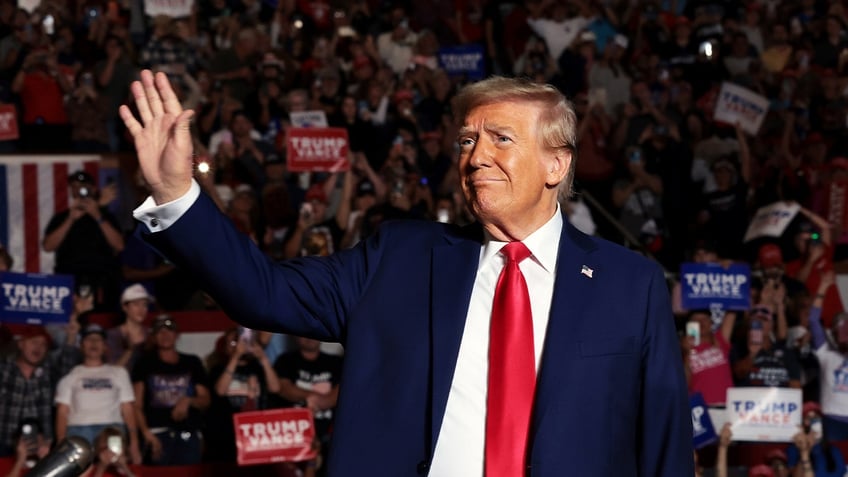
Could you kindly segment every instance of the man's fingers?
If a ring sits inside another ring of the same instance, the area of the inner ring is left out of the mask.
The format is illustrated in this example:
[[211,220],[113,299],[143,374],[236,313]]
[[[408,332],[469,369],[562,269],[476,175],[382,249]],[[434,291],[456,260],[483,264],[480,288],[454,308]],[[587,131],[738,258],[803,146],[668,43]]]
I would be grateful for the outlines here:
[[164,110],[163,111],[162,99],[154,81],[154,76],[150,70],[143,70],[141,74],[141,80],[145,95],[146,95],[150,111],[154,117],[161,116]]
[[164,112],[178,116],[182,113],[182,107],[173,90],[167,77],[164,73],[160,72],[155,75],[155,85],[158,90],[158,94],[161,98],[164,108]]
[[190,129],[191,121],[195,114],[194,110],[187,110],[181,111],[179,115],[176,120],[176,127],[182,129]]
[[152,115],[144,89],[141,83],[135,80],[130,87],[132,93],[138,110],[143,123],[148,124],[152,119]]
[[128,106],[122,104],[119,109],[119,114],[128,130],[133,137],[136,137],[137,133],[140,133],[143,129],[141,125],[136,119],[130,110]]

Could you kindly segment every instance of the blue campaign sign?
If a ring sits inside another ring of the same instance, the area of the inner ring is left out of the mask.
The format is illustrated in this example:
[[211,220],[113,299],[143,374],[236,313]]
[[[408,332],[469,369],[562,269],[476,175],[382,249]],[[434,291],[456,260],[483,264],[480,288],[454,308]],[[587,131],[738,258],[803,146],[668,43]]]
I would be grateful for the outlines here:
[[724,310],[747,310],[750,306],[750,267],[746,264],[733,264],[726,268],[718,264],[683,263],[681,267],[680,275],[682,306],[687,310],[702,309],[709,309],[717,304],[721,304]]
[[701,394],[697,393],[690,396],[690,404],[692,417],[693,433],[693,445],[695,450],[704,447],[716,441],[718,437],[708,412],[708,408]]
[[27,323],[32,324],[65,323],[69,321],[73,306],[74,277],[67,275],[50,275],[30,273],[22,273],[2,272],[0,276],[0,291],[2,295],[0,299],[0,322],[9,323]]
[[441,48],[438,53],[439,65],[452,77],[464,76],[470,80],[481,80],[486,76],[484,61],[484,54],[482,45],[474,44],[464,45]]

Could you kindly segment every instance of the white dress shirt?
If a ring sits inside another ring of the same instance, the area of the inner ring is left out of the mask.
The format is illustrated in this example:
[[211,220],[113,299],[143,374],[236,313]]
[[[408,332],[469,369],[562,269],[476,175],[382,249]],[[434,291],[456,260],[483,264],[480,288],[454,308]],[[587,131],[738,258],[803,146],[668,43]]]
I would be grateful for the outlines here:
[[[496,284],[506,259],[498,252],[507,243],[492,240],[488,233],[480,250],[480,257],[449,395],[430,470],[429,477],[483,477],[488,364],[489,327]],[[558,204],[557,210],[548,222],[523,241],[533,255],[521,262],[520,268],[527,282],[533,320],[535,361],[537,372],[540,364],[552,300],[560,236],[564,221]],[[134,217],[145,224],[153,232],[165,230],[190,208],[200,194],[200,187],[193,181],[190,189],[182,198],[157,206],[151,197],[133,212]]]
[[[507,243],[492,240],[488,234],[481,248],[477,274],[473,287],[467,316],[445,412],[435,449],[429,477],[482,477],[484,473],[484,450],[487,391],[489,328],[496,283],[506,261],[499,251]],[[533,319],[535,362],[537,371],[540,363],[553,293],[559,241],[563,223],[559,205],[557,211],[547,223],[523,241],[533,255],[519,264],[527,283]]]

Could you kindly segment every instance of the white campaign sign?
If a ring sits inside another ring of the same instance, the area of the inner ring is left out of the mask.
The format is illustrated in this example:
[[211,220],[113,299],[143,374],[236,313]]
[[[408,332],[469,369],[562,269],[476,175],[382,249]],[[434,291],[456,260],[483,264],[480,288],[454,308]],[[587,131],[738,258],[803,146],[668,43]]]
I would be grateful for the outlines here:
[[727,419],[731,424],[733,440],[742,441],[777,442],[792,442],[794,436],[799,430],[802,418],[802,393],[800,389],[769,387],[748,387],[746,388],[728,388],[727,393]]
[[750,222],[743,241],[747,242],[754,239],[762,237],[779,237],[783,234],[790,223],[800,210],[800,205],[795,202],[776,202],[767,206],[761,207],[756,213]]
[[757,134],[769,108],[769,102],[767,98],[743,87],[731,83],[723,82],[715,106],[714,119],[733,125],[738,123],[742,129],[751,134]]
[[303,128],[304,127],[328,127],[328,123],[325,112],[322,110],[309,110],[311,111],[291,112],[289,116],[293,127]]
[[144,0],[144,10],[146,15],[153,17],[159,15],[163,15],[175,18],[187,17],[191,15],[194,4],[194,0]]

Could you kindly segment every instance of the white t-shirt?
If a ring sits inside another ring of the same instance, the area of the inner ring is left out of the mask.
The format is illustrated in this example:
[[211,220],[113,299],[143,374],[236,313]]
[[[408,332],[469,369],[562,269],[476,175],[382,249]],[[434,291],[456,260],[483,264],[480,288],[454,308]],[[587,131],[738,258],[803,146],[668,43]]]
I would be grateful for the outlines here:
[[823,414],[833,416],[848,417],[848,359],[842,354],[830,348],[826,343],[815,351],[820,365],[821,387],[821,405]]
[[82,365],[78,365],[59,381],[56,393],[55,402],[70,406],[68,425],[84,425],[122,423],[123,419],[119,408],[122,403],[134,401],[134,392],[127,372],[125,368],[107,364],[95,367],[89,367]]

